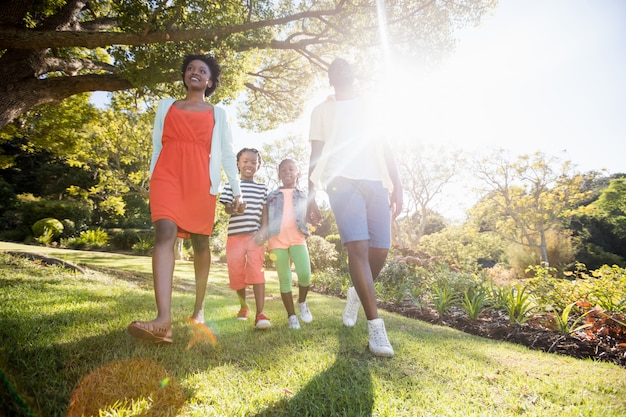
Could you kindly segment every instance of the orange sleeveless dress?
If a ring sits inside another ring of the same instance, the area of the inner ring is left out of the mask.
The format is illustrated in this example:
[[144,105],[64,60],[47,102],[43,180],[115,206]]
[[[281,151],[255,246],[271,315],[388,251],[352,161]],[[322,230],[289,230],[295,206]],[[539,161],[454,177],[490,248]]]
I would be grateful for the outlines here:
[[172,220],[178,227],[178,237],[189,238],[191,234],[212,235],[216,205],[216,196],[210,194],[211,183],[209,174],[210,152],[214,123],[213,110],[197,112],[181,110],[172,104],[164,120],[161,151],[151,177],[149,197],[152,222],[164,219]]

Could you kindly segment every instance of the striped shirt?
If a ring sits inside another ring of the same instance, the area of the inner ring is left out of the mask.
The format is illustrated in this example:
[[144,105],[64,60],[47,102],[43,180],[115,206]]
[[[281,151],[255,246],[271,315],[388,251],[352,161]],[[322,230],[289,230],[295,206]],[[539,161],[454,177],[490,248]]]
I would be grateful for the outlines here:
[[[260,228],[263,208],[268,194],[268,188],[266,184],[259,183],[247,180],[241,180],[240,183],[243,201],[247,204],[243,215],[231,215],[228,226],[228,236],[242,234],[251,234],[257,232]],[[234,199],[233,193],[229,183],[227,183],[224,188],[220,196],[219,201],[224,204],[232,203]]]

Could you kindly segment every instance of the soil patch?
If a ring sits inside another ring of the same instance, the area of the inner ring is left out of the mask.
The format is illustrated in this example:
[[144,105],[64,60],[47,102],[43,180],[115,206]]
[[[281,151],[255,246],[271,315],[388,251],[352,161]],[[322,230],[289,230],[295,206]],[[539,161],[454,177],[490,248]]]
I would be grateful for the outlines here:
[[583,331],[571,335],[563,335],[549,329],[536,319],[523,324],[511,324],[507,315],[499,311],[489,311],[482,313],[477,320],[470,320],[460,308],[454,308],[447,314],[440,318],[435,310],[430,308],[417,308],[409,303],[399,305],[391,303],[379,303],[380,308],[412,318],[435,324],[451,327],[467,333],[491,339],[506,341],[523,345],[531,349],[570,356],[576,358],[588,358],[600,361],[610,362],[626,368],[626,340],[618,340],[609,336],[595,335],[592,341]]

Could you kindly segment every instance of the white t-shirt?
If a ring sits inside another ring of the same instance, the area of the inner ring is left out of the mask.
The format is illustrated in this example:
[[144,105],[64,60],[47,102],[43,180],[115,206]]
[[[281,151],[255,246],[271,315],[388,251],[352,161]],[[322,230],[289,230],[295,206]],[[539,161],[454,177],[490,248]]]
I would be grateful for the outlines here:
[[378,121],[374,119],[368,113],[362,99],[355,98],[350,100],[336,100],[335,106],[336,139],[326,167],[326,175],[330,178],[337,176],[345,177],[350,179],[369,180],[382,180],[377,166],[379,156],[376,152],[377,148],[375,141],[380,139],[375,133],[375,125]]

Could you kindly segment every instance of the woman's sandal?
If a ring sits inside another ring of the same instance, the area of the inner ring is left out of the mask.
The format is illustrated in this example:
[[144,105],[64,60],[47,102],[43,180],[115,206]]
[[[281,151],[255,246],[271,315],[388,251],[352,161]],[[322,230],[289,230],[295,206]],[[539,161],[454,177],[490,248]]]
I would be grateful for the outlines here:
[[134,337],[144,340],[150,341],[156,344],[170,344],[174,342],[171,336],[171,329],[164,327],[155,327],[151,322],[134,321],[127,328],[128,333]]

